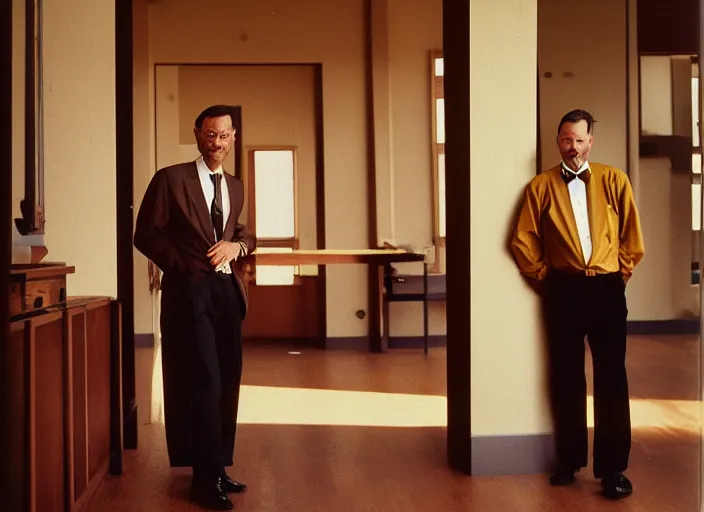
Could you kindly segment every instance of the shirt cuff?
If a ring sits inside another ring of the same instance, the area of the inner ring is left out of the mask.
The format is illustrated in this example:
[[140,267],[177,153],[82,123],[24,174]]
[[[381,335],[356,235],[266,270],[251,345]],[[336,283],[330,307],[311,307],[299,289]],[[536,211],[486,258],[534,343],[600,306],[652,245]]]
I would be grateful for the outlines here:
[[241,256],[247,256],[248,252],[248,247],[246,243],[242,241],[237,242],[240,244],[241,250]]

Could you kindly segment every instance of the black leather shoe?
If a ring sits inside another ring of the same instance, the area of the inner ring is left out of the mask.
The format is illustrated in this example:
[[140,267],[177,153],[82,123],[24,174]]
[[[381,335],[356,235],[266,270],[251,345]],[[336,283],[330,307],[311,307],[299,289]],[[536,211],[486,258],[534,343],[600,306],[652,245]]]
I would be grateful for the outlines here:
[[242,493],[247,491],[247,486],[244,484],[233,480],[223,471],[220,478],[220,483],[223,490],[227,493]]
[[199,483],[192,486],[192,499],[200,505],[211,510],[233,510],[234,506],[223,489],[219,478],[215,484],[206,485]]
[[569,485],[575,482],[575,470],[558,469],[554,474],[550,476],[549,481],[550,485],[555,486],[564,486]]
[[617,500],[629,496],[633,491],[632,485],[628,478],[619,472],[620,473],[614,473],[602,479],[603,492],[607,498]]

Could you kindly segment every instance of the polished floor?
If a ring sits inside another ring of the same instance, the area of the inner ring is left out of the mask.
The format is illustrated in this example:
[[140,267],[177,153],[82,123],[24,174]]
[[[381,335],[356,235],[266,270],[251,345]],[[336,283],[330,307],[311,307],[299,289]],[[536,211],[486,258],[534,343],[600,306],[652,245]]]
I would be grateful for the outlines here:
[[[245,367],[235,463],[229,474],[249,485],[249,493],[232,498],[237,510],[255,512],[462,512],[642,511],[665,512],[699,512],[700,460],[699,346],[696,337],[675,336],[630,338],[628,361],[632,401],[633,441],[630,475],[636,489],[632,497],[615,503],[604,500],[589,470],[582,472],[576,485],[566,488],[550,488],[544,475],[488,477],[468,477],[447,468],[445,449],[445,349],[432,349],[428,360],[417,350],[397,350],[390,354],[368,354],[359,352],[306,350],[272,345],[245,347]],[[190,471],[168,468],[162,424],[141,425],[139,450],[125,453],[123,476],[106,478],[88,506],[89,512],[128,511],[193,511],[201,509],[188,501]],[[151,392],[158,396],[158,369],[153,368],[154,351],[140,348],[137,356],[139,408],[143,419],[160,417],[158,403],[150,401]]]

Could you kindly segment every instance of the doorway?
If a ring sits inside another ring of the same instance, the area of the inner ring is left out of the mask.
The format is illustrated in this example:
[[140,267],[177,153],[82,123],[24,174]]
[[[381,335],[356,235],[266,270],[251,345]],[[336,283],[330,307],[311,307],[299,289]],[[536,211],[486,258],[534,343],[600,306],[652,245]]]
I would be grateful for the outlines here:
[[[198,154],[192,132],[193,119],[208,105],[218,103],[240,105],[241,121],[236,137],[241,153],[233,151],[223,168],[244,182],[248,190],[240,220],[257,238],[259,252],[322,248],[324,243],[319,234],[325,221],[320,216],[323,199],[320,155],[320,66],[312,64],[288,65],[224,65],[158,64],[155,68],[156,98],[156,169],[194,159]],[[255,268],[249,281],[250,309],[243,325],[244,340],[276,340],[311,346],[322,346],[325,338],[325,276],[318,266],[295,268]]]

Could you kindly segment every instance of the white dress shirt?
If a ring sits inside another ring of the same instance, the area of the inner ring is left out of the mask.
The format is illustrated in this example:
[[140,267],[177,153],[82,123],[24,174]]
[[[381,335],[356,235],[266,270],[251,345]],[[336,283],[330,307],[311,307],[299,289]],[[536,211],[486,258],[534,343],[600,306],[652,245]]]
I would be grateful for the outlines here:
[[[223,169],[221,167],[211,172],[201,155],[196,161],[199,178],[209,213],[215,196],[214,183],[211,176],[215,174],[223,174]],[[230,210],[230,202],[229,191],[226,179],[223,177],[220,181],[223,213],[223,230],[226,225],[229,218]],[[226,263],[214,269],[218,272],[222,272],[228,274],[232,272],[230,265]],[[213,228],[214,238],[217,240],[215,232],[215,228]]]
[[[209,169],[202,156],[196,160],[199,177],[209,212],[215,195],[214,185],[211,176],[215,174],[223,174],[223,169],[220,167],[213,171]],[[227,182],[225,179],[220,179],[223,213],[223,228],[227,223],[230,211],[230,200]],[[214,227],[212,232],[216,233]]]
[[[585,263],[588,265],[592,254],[592,246],[586,188],[586,184],[580,179],[577,178],[572,180],[567,184],[579,238]],[[563,162],[563,171],[578,175],[589,170],[589,165],[586,161],[576,173],[573,171]]]

